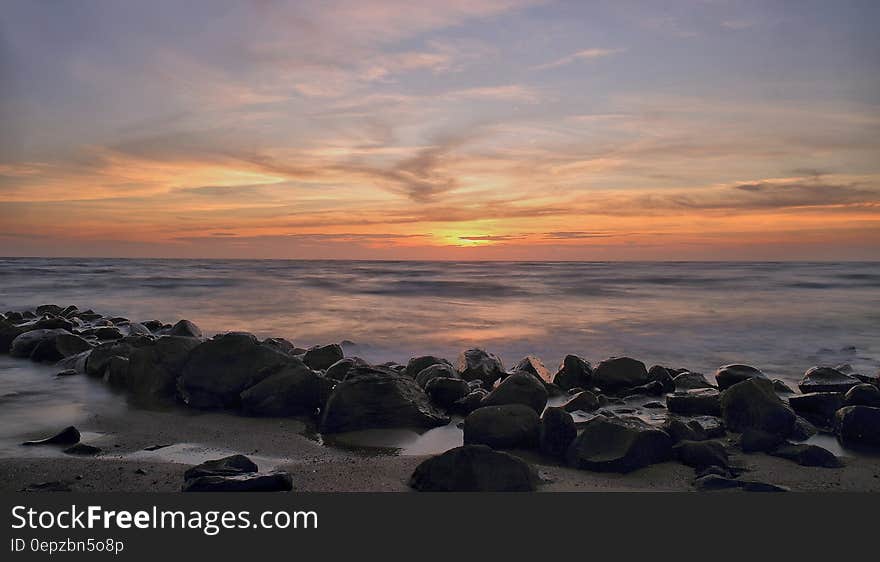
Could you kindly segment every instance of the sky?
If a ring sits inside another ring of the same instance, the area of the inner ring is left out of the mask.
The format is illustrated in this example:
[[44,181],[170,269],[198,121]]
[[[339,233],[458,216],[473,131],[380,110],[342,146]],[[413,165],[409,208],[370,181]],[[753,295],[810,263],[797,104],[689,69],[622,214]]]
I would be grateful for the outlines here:
[[43,256],[504,260],[880,260],[880,3],[872,1],[781,1],[695,0],[680,1],[378,0],[183,2],[4,0],[0,18],[0,256]]

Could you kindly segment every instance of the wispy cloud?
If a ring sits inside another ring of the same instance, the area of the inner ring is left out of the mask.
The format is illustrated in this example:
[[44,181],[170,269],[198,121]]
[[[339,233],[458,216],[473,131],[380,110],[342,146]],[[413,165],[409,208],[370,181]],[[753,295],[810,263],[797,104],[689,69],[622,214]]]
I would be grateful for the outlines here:
[[577,62],[593,60],[607,57],[626,51],[623,49],[592,48],[581,50],[557,59],[550,62],[532,67],[533,70],[543,70],[565,66]]

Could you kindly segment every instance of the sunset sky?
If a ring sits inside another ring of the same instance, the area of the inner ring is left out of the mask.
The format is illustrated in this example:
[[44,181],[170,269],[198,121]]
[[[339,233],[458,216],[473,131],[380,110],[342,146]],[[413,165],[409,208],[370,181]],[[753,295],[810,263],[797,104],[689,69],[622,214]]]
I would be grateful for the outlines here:
[[0,255],[283,258],[656,260],[661,259],[880,259],[880,2],[690,0],[686,1],[610,1],[446,0],[434,2],[355,0],[312,2],[6,1],[0,14]]

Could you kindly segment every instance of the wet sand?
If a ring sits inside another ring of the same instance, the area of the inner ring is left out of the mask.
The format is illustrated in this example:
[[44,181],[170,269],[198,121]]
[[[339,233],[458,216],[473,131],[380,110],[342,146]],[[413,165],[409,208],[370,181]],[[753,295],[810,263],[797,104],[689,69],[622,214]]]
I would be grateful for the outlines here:
[[[94,414],[77,426],[84,434],[83,442],[99,446],[104,452],[98,457],[76,457],[64,454],[56,447],[22,448],[21,456],[0,458],[0,491],[17,491],[39,482],[64,481],[75,492],[125,491],[130,492],[172,492],[180,490],[184,472],[190,465],[235,452],[249,455],[263,470],[278,468],[289,471],[293,477],[295,491],[409,491],[407,482],[413,470],[427,456],[402,456],[383,451],[322,446],[304,422],[292,419],[250,418],[211,412],[207,413],[182,410],[154,411],[132,409],[120,415]],[[846,456],[844,468],[835,469],[803,467],[789,461],[761,454],[733,453],[732,464],[746,469],[742,479],[763,481],[787,487],[794,491],[880,491],[880,463],[877,458]],[[539,491],[693,491],[694,470],[676,462],[657,464],[625,475],[597,473],[548,464],[546,460],[533,452],[521,451],[516,453],[535,465],[543,481]],[[41,438],[43,433],[23,434],[24,438]],[[143,450],[157,445],[168,445],[154,451]]]

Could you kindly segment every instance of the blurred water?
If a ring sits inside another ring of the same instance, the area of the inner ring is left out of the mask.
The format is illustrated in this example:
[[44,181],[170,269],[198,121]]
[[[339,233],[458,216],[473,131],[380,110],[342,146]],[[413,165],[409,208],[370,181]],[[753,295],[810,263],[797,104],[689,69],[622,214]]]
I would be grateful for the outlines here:
[[169,322],[188,317],[208,333],[243,329],[261,336],[284,336],[301,346],[350,340],[358,345],[348,351],[372,361],[404,361],[412,355],[430,353],[453,357],[461,350],[477,344],[499,354],[507,365],[530,353],[541,356],[552,370],[565,353],[578,353],[595,362],[607,356],[627,354],[645,361],[709,372],[719,365],[735,361],[752,364],[777,377],[795,382],[808,367],[821,363],[850,363],[861,372],[875,372],[880,364],[880,263],[623,263],[379,262],[345,261],[57,259],[0,259],[0,309],[20,309],[48,302],[68,304],[137,320],[158,319]]

